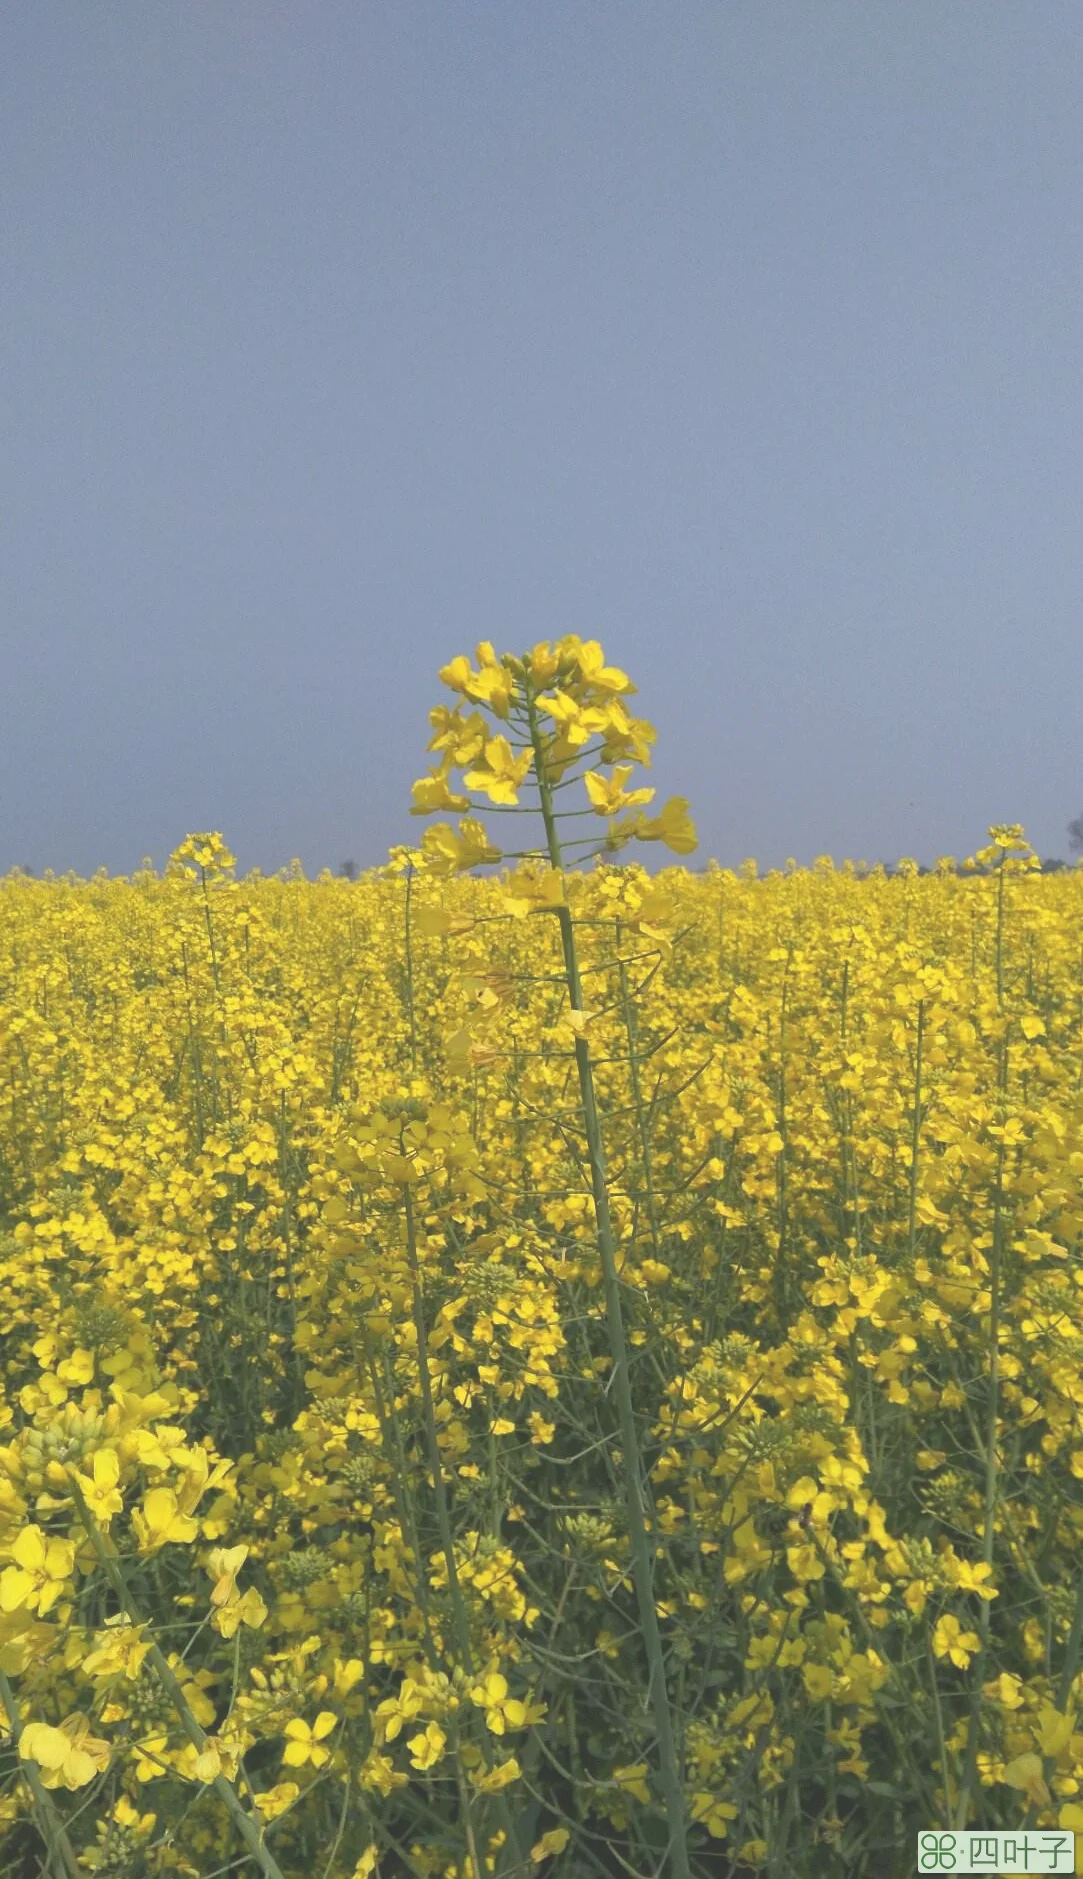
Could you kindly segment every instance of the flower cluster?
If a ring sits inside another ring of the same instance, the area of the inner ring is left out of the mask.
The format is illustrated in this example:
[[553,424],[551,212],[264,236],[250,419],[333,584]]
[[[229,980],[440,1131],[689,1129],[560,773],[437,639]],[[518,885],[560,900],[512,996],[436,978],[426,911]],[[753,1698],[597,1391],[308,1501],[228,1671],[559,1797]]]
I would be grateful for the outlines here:
[[[682,856],[695,850],[696,836],[685,798],[672,797],[657,816],[645,817],[641,807],[654,799],[653,787],[628,788],[635,765],[649,765],[656,732],[649,723],[630,714],[623,699],[637,690],[624,672],[606,664],[600,643],[569,634],[555,644],[541,643],[525,655],[498,658],[490,642],[476,647],[477,669],[464,657],[456,658],[439,673],[446,687],[476,708],[439,706],[429,716],[434,731],[429,746],[439,763],[414,785],[412,814],[427,815],[443,810],[469,810],[471,792],[504,810],[518,806],[522,788],[533,771],[546,800],[579,769],[589,807],[608,823],[603,846],[611,854],[633,839],[660,842]],[[456,830],[441,824],[427,831],[421,849],[428,864],[440,873],[463,872],[479,864],[500,862],[504,854],[490,842],[482,824],[468,814]],[[464,794],[451,786],[454,771],[461,770]],[[508,727],[498,731],[488,718]]]

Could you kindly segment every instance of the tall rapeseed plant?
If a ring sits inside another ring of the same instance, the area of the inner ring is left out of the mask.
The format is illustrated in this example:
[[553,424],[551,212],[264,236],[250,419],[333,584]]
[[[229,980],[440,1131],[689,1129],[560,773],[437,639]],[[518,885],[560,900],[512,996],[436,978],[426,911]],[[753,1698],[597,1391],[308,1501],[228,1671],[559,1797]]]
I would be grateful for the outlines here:
[[[522,868],[513,887],[558,921],[606,1312],[636,1600],[647,1661],[661,1785],[670,1826],[669,1863],[675,1879],[688,1879],[687,1815],[653,1584],[652,1548],[647,1529],[647,1492],[633,1403],[606,1163],[604,1132],[595,1087],[575,921],[565,890],[566,874],[592,856],[615,854],[633,839],[658,840],[681,856],[694,850],[697,841],[685,798],[671,798],[654,818],[642,813],[656,793],[651,787],[630,787],[635,766],[649,764],[655,728],[630,713],[623,701],[637,689],[623,671],[607,665],[600,644],[570,635],[524,654],[499,657],[487,641],[476,647],[477,669],[461,656],[442,669],[441,680],[464,704],[431,712],[436,766],[414,785],[414,814],[427,815],[444,809],[471,810],[470,793],[480,796],[498,813],[530,812],[519,793],[532,784],[542,831],[539,845],[513,851]],[[422,851],[437,872],[452,874],[505,859],[477,818],[466,813],[457,829],[440,824],[426,832]],[[599,817],[605,825],[601,838],[566,835],[566,823],[583,815]],[[587,802],[563,808],[564,793],[581,782]],[[463,771],[461,791],[451,783],[455,771]]]

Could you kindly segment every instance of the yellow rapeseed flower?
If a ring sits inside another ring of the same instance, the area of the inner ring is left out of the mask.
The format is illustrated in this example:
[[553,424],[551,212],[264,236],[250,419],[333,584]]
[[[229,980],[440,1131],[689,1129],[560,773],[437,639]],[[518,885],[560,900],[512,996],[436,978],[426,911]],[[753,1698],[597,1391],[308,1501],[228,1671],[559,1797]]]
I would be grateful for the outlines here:
[[322,1744],[335,1728],[338,1720],[332,1711],[320,1711],[311,1727],[304,1719],[294,1718],[286,1723],[285,1732],[287,1740],[282,1759],[284,1765],[298,1768],[309,1764],[317,1768],[326,1765],[331,1757],[331,1751]]
[[77,1710],[68,1715],[58,1727],[33,1721],[23,1728],[19,1742],[19,1758],[38,1763],[44,1787],[75,1790],[86,1785],[108,1766],[111,1754],[109,1742],[92,1735],[89,1719]]
[[36,1525],[29,1525],[18,1534],[11,1548],[14,1565],[7,1567],[0,1576],[0,1611],[9,1613],[24,1609],[44,1616],[62,1595],[74,1570],[75,1547],[70,1540],[47,1535]]

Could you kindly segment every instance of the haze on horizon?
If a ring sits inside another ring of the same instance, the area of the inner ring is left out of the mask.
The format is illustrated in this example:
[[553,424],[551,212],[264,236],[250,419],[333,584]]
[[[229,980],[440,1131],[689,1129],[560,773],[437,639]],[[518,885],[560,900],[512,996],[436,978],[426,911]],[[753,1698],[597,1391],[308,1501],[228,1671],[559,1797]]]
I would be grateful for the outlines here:
[[189,831],[221,829],[240,867],[374,865],[427,826],[408,814],[445,662],[483,638],[512,651],[572,630],[597,639],[640,688],[635,708],[659,727],[653,783],[690,799],[704,862],[963,857],[982,845],[990,822],[1021,821],[1041,856],[1068,856],[1067,822],[1081,812],[1083,16],[1075,5],[817,0],[499,3],[147,4],[58,0],[50,8],[8,8],[0,35],[3,626],[0,630],[0,867],[129,873],[148,854],[160,866]]

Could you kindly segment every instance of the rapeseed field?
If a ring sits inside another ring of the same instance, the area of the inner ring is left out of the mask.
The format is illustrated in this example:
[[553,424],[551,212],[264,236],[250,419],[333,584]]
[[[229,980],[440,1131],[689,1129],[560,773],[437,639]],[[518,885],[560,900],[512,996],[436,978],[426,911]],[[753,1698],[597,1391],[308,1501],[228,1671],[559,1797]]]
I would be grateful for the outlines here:
[[655,735],[596,642],[570,637],[513,659],[485,645],[448,665],[413,811],[439,820],[358,881],[237,873],[221,834],[192,835],[159,873],[0,882],[0,1872],[62,1879],[263,1873],[267,1879],[482,1879],[482,1875],[889,1878],[914,1872],[917,1830],[933,1826],[1083,1830],[1083,875],[1042,873],[1019,828],[998,826],[968,864],[866,872],[828,860],[768,875],[686,866],[697,837],[683,798],[658,805],[644,779]]

